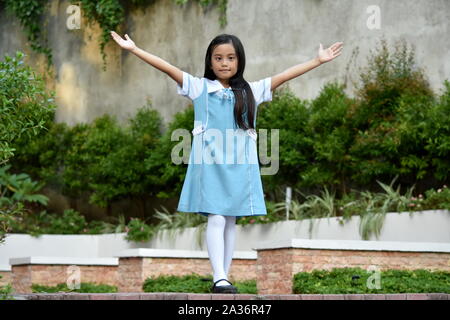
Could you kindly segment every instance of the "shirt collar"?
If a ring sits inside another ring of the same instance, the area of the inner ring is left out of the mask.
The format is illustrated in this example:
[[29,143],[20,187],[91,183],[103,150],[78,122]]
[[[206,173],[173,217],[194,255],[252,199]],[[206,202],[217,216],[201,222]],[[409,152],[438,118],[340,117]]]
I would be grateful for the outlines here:
[[212,80],[205,78],[207,82],[207,87],[208,93],[215,92],[223,89],[226,90],[231,90],[231,86],[230,88],[224,88],[224,86],[219,82],[221,81],[216,80]]

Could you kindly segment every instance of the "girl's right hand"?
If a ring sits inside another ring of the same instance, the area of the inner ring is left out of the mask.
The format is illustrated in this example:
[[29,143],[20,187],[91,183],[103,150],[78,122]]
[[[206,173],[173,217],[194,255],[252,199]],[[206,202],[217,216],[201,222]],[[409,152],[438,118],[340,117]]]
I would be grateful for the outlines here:
[[115,32],[113,31],[111,31],[111,35],[117,44],[123,49],[131,51],[132,50],[137,48],[134,42],[129,38],[127,34],[125,34],[125,36],[126,40],[125,40]]

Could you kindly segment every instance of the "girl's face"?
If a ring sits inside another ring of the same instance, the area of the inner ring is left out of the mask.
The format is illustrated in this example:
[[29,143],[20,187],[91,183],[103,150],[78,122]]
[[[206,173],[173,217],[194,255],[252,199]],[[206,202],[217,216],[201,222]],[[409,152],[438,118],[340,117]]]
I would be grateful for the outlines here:
[[212,59],[211,63],[212,65],[212,69],[216,76],[218,80],[222,83],[228,84],[228,80],[236,74],[238,66],[238,62],[236,53],[234,47],[230,42],[226,44],[222,44],[215,47],[212,53]]

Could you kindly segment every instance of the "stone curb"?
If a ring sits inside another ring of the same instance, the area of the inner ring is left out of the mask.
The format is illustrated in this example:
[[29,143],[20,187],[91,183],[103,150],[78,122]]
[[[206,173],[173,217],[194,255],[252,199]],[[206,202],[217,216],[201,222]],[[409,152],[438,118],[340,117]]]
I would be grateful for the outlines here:
[[394,294],[292,294],[266,295],[244,294],[204,294],[182,293],[38,293],[31,294],[19,294],[13,295],[14,299],[19,300],[450,300],[450,294],[440,293],[416,293]]

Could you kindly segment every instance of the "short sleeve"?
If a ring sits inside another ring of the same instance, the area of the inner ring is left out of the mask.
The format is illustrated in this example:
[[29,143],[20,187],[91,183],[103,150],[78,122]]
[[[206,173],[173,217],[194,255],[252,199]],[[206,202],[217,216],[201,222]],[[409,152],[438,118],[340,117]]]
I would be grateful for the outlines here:
[[182,88],[178,83],[177,86],[177,92],[178,94],[189,98],[192,100],[196,99],[198,97],[202,94],[204,82],[204,78],[201,78],[195,77],[186,72],[183,72],[183,81]]
[[256,102],[256,106],[264,102],[272,101],[271,81],[271,77],[269,77],[259,81],[251,82],[249,84],[251,88]]

